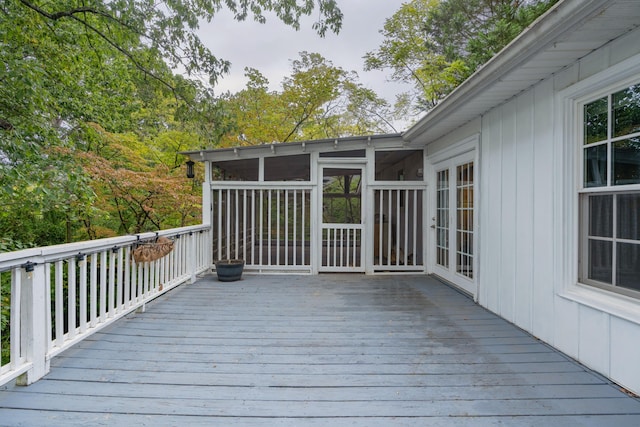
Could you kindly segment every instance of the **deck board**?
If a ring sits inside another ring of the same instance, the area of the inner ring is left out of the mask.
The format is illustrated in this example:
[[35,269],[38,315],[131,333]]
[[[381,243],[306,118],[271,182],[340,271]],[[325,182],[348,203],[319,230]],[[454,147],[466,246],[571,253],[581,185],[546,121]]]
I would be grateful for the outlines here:
[[86,425],[355,426],[495,426],[640,425],[640,401],[623,393],[618,387],[477,305],[457,291],[425,276],[384,276],[338,275],[304,276],[245,276],[241,282],[220,283],[209,277],[177,289],[148,305],[145,313],[136,313],[101,331],[52,360],[50,375],[28,387],[5,386],[0,392],[0,426],[34,425],[61,426]]

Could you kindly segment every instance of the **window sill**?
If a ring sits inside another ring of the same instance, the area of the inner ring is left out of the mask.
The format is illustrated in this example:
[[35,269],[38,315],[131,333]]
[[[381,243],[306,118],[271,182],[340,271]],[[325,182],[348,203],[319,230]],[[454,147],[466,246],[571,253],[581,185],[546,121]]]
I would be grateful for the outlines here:
[[603,312],[615,317],[640,325],[640,300],[615,293],[587,285],[579,284],[579,283],[569,287],[564,291],[558,294],[562,298],[572,301]]

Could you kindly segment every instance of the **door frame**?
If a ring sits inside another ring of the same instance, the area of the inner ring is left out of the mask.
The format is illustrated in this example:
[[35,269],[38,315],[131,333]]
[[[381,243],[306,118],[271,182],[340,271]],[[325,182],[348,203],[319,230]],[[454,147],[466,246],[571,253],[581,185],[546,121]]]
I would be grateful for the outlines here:
[[[477,300],[479,283],[479,256],[478,249],[480,248],[479,213],[479,134],[476,134],[428,157],[429,180],[433,182],[429,187],[430,194],[428,198],[431,202],[429,208],[430,216],[428,220],[429,227],[428,260],[428,271],[436,275],[467,293]],[[472,260],[473,278],[471,279],[457,272],[456,263],[457,244],[456,239],[457,217],[457,197],[455,189],[457,181],[455,171],[458,166],[473,161],[473,233]],[[437,231],[435,226],[437,213],[437,192],[438,188],[437,173],[449,168],[449,267],[446,268],[437,264]]]
[[[349,159],[328,158],[324,159],[320,159],[318,163],[317,177],[318,187],[316,209],[317,226],[316,239],[315,263],[318,272],[343,272],[364,273],[367,267],[366,250],[368,235],[366,230],[367,220],[367,164],[366,159]],[[360,217],[361,219],[360,224],[351,224],[325,223],[323,219],[323,200],[324,188],[323,181],[325,169],[358,169],[361,171],[360,184]],[[360,265],[356,267],[351,266],[323,266],[323,247],[324,243],[323,234],[326,225],[332,224],[339,226],[338,229],[352,229],[360,230],[360,244],[359,249]]]

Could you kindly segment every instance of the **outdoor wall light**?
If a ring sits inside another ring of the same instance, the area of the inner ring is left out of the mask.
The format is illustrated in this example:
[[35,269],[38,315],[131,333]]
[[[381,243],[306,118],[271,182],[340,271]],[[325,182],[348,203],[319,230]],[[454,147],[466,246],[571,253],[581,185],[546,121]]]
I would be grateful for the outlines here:
[[191,179],[195,177],[194,167],[195,163],[191,160],[188,160],[186,163],[186,174],[187,178]]
[[22,266],[27,274],[27,278],[30,279],[32,279],[34,270],[36,264],[30,261],[29,261],[22,265]]

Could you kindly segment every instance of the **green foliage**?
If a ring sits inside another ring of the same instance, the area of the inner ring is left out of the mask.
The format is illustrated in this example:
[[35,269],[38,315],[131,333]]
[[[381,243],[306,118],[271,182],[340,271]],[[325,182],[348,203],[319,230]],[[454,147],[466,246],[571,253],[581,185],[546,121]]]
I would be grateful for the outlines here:
[[269,143],[274,141],[285,142],[375,133],[396,132],[390,120],[395,115],[387,102],[360,84],[356,73],[345,71],[317,53],[300,52],[300,58],[293,61],[291,75],[283,80],[281,91],[269,91],[269,81],[256,69],[246,69],[245,74],[248,79],[247,87],[238,93],[225,95],[225,104],[234,119],[233,123],[228,124],[228,130],[221,141],[221,146],[231,146],[239,143],[250,144]]
[[[365,68],[369,70],[378,69],[390,69],[394,80],[410,83],[414,86],[414,106],[421,111],[430,109],[481,66],[503,48],[537,18],[557,2],[557,0],[413,0],[405,4],[386,22],[382,31],[385,40],[376,51],[367,53],[365,57]],[[408,97],[401,97],[405,103]]]
[[[261,22],[269,10],[286,24],[298,27],[300,18],[318,8],[318,19],[314,27],[320,35],[340,29],[342,15],[334,0],[214,0],[210,1],[174,0],[163,2],[152,0],[0,0],[0,204],[0,233],[4,243],[0,250],[10,250],[13,245],[46,245],[119,233],[127,233],[191,223],[197,220],[199,205],[193,198],[201,190],[182,177],[179,167],[183,161],[176,151],[203,147],[218,143],[234,124],[221,102],[213,97],[212,88],[194,80],[173,74],[178,67],[190,76],[206,76],[211,84],[228,69],[229,63],[217,58],[202,43],[197,35],[198,22],[208,21],[223,7],[230,8],[238,19],[253,18]],[[93,165],[103,165],[103,171],[111,171],[117,179],[110,181]]]

